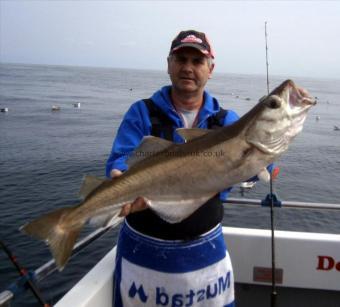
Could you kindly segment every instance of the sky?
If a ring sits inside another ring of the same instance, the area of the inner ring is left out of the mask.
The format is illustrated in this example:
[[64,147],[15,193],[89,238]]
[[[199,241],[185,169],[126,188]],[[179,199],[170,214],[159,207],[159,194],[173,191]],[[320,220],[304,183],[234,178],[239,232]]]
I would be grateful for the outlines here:
[[5,63],[23,63],[126,68],[166,70],[166,60],[172,40],[180,30],[193,29],[206,32],[216,52],[215,71],[221,73],[266,74],[265,41],[265,23],[267,21],[269,73],[275,75],[297,76],[319,78],[340,78],[340,1],[172,1],[88,1],[76,0],[70,1],[8,0],[0,0],[0,62]]

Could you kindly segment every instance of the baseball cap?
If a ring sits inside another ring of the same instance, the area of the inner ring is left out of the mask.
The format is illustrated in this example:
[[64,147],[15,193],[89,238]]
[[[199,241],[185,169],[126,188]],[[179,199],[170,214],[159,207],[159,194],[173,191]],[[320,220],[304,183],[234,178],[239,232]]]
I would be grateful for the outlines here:
[[208,57],[215,58],[215,55],[213,51],[209,41],[205,33],[196,31],[194,30],[187,30],[185,31],[181,31],[175,38],[172,42],[169,54],[171,54],[177,50],[184,47],[190,47],[198,49],[200,51]]

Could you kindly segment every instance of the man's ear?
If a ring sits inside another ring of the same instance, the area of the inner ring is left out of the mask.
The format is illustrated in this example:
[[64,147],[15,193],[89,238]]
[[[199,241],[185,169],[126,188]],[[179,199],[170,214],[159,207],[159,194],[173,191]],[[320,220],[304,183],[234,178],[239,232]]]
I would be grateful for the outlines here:
[[213,78],[212,77],[212,75],[215,65],[213,62],[210,67],[209,79]]
[[167,59],[167,72],[169,75],[169,70],[170,60],[170,56],[168,56]]

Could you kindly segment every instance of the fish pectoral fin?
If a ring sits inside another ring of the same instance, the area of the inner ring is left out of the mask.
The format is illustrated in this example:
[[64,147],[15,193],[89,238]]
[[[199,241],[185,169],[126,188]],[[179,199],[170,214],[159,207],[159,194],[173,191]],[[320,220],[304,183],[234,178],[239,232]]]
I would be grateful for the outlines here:
[[43,240],[48,244],[54,258],[57,266],[60,271],[62,270],[70,257],[76,240],[84,224],[80,222],[77,224],[71,226],[65,222],[65,216],[69,215],[75,208],[61,208],[34,220],[20,228],[22,232],[38,239]]
[[119,216],[119,211],[112,214],[110,215],[104,214],[93,217],[89,220],[89,223],[94,226],[99,227],[105,227],[110,226],[114,227],[121,223],[123,221],[124,217]]
[[194,139],[207,134],[207,133],[211,132],[211,130],[198,128],[178,128],[177,130],[176,128],[176,133],[177,133],[187,142]]
[[260,180],[267,183],[270,181],[270,174],[266,168],[263,168],[257,175]]
[[85,198],[94,190],[105,181],[110,181],[107,179],[105,179],[90,175],[86,175],[83,179],[82,185],[79,192],[79,196],[84,199]]
[[128,159],[126,163],[127,163],[128,167],[132,167],[134,165],[138,162],[143,160],[153,155],[166,149],[172,145],[173,145],[173,142],[162,139],[157,137],[151,136],[145,136],[140,144],[131,155]]

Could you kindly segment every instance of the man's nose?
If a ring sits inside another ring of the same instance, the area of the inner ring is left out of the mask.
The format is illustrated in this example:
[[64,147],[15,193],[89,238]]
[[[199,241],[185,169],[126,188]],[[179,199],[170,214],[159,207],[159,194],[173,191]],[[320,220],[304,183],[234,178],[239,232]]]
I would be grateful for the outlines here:
[[183,64],[183,68],[182,66],[183,71],[192,71],[194,66],[192,61],[190,60],[185,61]]

